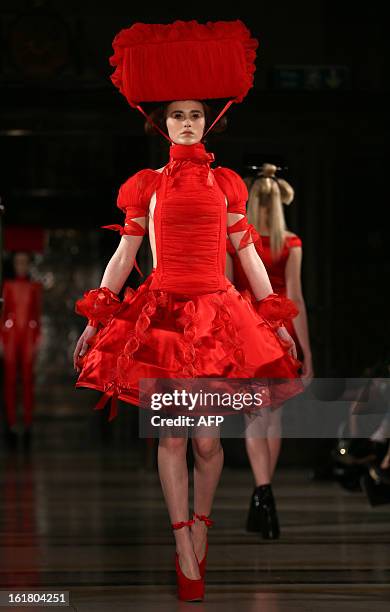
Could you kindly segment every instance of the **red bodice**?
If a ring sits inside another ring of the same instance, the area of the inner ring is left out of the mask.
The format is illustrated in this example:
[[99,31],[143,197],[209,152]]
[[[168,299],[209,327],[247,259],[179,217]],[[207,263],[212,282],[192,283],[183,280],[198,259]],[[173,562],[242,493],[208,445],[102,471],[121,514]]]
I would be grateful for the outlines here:
[[225,276],[225,246],[227,219],[226,204],[225,198],[214,177],[210,164],[214,157],[205,151],[203,145],[171,147],[170,161],[162,174],[161,182],[156,192],[156,205],[154,215],[154,224],[156,241],[157,265],[151,288],[185,294],[208,293],[227,289],[227,280]]
[[154,212],[154,226],[156,242],[157,264],[150,288],[188,295],[210,293],[227,289],[228,282],[225,276],[227,213],[238,213],[245,217],[228,231],[243,231],[242,247],[251,241],[251,228],[246,221],[245,208],[248,193],[244,182],[233,170],[219,167],[214,170],[209,167],[215,156],[207,151],[202,143],[191,145],[173,145],[170,149],[170,159],[162,172],[146,169],[135,174],[120,187],[117,204],[126,214],[125,226],[114,225],[105,227],[119,230],[122,235],[143,235],[145,231],[136,220],[148,216],[151,197],[156,192],[156,204]]

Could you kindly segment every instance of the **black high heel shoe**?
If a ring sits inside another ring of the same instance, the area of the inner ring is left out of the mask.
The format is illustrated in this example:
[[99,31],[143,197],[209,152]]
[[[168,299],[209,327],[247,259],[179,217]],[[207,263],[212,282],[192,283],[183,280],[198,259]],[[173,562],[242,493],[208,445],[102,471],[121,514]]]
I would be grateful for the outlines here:
[[280,530],[275,501],[273,495],[270,483],[256,487],[252,495],[246,526],[246,530],[250,532],[261,532],[263,539],[278,539],[280,535]]

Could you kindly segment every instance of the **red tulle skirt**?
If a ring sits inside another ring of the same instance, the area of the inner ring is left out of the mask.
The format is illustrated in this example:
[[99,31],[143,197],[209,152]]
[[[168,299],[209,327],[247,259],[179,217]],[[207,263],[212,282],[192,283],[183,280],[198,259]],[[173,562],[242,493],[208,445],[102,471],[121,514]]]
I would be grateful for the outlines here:
[[154,270],[142,285],[135,291],[127,289],[119,310],[104,328],[93,337],[88,350],[78,363],[81,370],[75,387],[87,387],[104,392],[103,402],[113,396],[132,404],[139,405],[139,380],[144,378],[175,379],[188,378],[267,378],[273,387],[272,405],[279,404],[304,390],[298,374],[301,363],[288,354],[288,349],[273,330],[270,324],[259,316],[249,302],[230,283],[227,290],[193,296],[186,296],[149,288],[154,274]]

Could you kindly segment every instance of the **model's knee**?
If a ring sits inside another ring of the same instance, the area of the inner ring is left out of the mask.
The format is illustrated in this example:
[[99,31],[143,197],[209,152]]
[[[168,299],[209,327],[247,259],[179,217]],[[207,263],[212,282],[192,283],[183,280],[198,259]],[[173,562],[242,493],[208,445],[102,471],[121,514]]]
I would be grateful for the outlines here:
[[174,438],[167,437],[165,438],[159,438],[159,448],[170,453],[177,454],[186,452],[187,444],[187,438],[182,437]]
[[194,454],[204,460],[209,460],[212,458],[222,450],[222,447],[219,439],[211,438],[203,438],[201,439],[193,439],[192,443]]

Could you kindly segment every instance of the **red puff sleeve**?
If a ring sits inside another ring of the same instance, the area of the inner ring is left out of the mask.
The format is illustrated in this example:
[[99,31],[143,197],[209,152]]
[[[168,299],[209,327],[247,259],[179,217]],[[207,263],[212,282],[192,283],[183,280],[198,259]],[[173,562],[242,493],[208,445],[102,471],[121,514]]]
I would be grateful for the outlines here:
[[[132,176],[124,183],[120,186],[117,199],[117,206],[126,214],[124,226],[116,224],[101,227],[118,231],[122,235],[142,236],[146,234],[146,221],[148,216],[150,200],[161,178],[160,173],[149,169],[145,169]],[[144,219],[144,225],[141,223],[143,217]]]
[[[227,168],[219,167],[214,170],[215,177],[219,186],[227,198],[227,210],[228,216],[227,233],[234,248],[238,251],[259,240],[260,238],[253,226],[248,223],[246,212],[246,203],[248,199],[248,190],[242,178],[235,172]],[[232,240],[233,234],[238,234],[236,240]],[[237,221],[236,215],[241,216]],[[237,247],[237,239],[239,239]]]
[[301,239],[297,236],[290,236],[288,237],[287,238],[286,243],[289,249],[295,247],[302,247],[302,243]]

